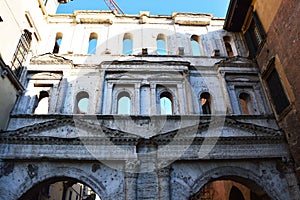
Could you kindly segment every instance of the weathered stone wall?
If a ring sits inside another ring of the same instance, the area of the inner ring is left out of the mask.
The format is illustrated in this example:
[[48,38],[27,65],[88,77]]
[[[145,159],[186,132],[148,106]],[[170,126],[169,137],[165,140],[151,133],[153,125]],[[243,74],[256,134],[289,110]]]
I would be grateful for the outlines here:
[[[228,32],[222,29],[224,20],[215,18],[206,14],[174,13],[170,16],[152,16],[146,12],[142,12],[138,15],[117,15],[107,11],[77,11],[69,15],[47,15],[47,24],[40,24],[42,40],[32,48],[32,54],[24,72],[22,83],[26,89],[18,100],[12,113],[8,131],[0,134],[1,171],[0,176],[0,199],[18,199],[35,186],[48,182],[70,178],[88,185],[103,199],[188,199],[207,183],[213,180],[231,179],[241,183],[257,193],[265,193],[273,199],[297,199],[299,192],[293,171],[289,169],[290,157],[282,131],[278,128],[262,90],[259,73],[254,62],[243,57],[247,55],[247,50],[240,34]],[[132,102],[129,115],[117,115],[118,95],[126,91]],[[162,93],[168,93],[172,102],[172,115],[161,115],[160,102]],[[242,92],[250,94],[253,111],[248,114],[242,112],[239,96]],[[44,113],[34,113],[43,91],[48,94],[48,111]],[[123,39],[127,32],[133,41],[133,53],[129,55],[122,55]],[[205,92],[210,94],[211,113],[204,114],[200,99],[200,95]],[[159,34],[165,37],[167,55],[158,55],[156,41]],[[97,34],[97,48],[95,54],[88,54],[87,50],[91,33]],[[84,114],[78,111],[78,103],[80,95],[89,99],[88,109]],[[200,55],[193,56],[191,41],[192,36],[198,39]],[[223,36],[229,36],[234,58],[227,55]],[[57,32],[63,37],[58,53],[52,53]],[[141,52],[144,47],[148,50],[147,54]]]

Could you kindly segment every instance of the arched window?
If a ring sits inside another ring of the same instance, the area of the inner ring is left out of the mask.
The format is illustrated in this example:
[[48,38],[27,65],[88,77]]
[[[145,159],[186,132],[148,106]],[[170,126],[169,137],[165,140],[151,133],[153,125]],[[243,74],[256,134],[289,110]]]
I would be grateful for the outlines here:
[[96,52],[97,43],[98,35],[95,33],[91,33],[89,39],[88,54],[95,54]]
[[229,200],[243,200],[245,199],[242,193],[237,187],[233,186],[232,186],[229,197]]
[[48,114],[49,110],[49,93],[46,91],[40,91],[39,93],[37,106],[34,111],[34,114]]
[[75,112],[78,114],[84,114],[88,113],[89,101],[89,96],[87,92],[79,92],[76,96],[76,108]]
[[131,103],[130,95],[126,92],[122,92],[120,93],[119,93],[118,97],[117,114],[123,114],[130,115]]
[[133,39],[132,34],[128,33],[125,33],[123,39],[123,49],[122,53],[125,54],[132,54],[133,52]]
[[195,35],[192,35],[190,39],[192,48],[192,55],[195,56],[200,56],[200,49],[199,40],[200,42],[199,36]]
[[163,92],[160,96],[160,113],[163,114],[168,115],[172,115],[173,113],[173,108],[172,95],[168,92]]
[[223,39],[225,46],[227,54],[227,55],[231,57],[234,56],[231,44],[231,40],[232,40],[230,36],[224,36]]
[[202,114],[211,114],[211,95],[207,92],[203,92],[200,96],[200,103],[202,110]]
[[54,46],[53,53],[58,53],[60,48],[61,43],[63,35],[61,32],[57,32],[59,33],[56,33],[55,44]]
[[161,34],[158,34],[156,41],[157,47],[157,53],[160,55],[165,55],[167,54],[166,45],[166,39],[165,35]]
[[253,109],[250,95],[247,93],[243,92],[239,94],[239,100],[241,108],[241,113],[244,114],[253,114]]

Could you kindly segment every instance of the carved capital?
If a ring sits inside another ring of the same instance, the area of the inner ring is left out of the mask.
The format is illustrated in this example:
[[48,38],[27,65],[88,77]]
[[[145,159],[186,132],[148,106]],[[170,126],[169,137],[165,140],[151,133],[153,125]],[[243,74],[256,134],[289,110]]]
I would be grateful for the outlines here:
[[171,167],[170,166],[166,166],[168,167],[161,168],[157,170],[158,177],[170,177]]
[[138,172],[140,164],[140,161],[133,159],[129,159],[131,160],[126,160],[125,165],[125,171],[128,172],[135,173],[133,172]]

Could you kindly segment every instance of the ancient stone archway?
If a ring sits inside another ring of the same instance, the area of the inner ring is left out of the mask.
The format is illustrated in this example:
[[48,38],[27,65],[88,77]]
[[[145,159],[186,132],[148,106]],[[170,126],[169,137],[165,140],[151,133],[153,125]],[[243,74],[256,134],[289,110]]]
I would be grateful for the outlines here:
[[259,190],[259,194],[254,192],[252,189],[238,182],[230,180],[234,177],[229,177],[225,179],[219,179],[209,182],[196,193],[189,198],[191,200],[199,200],[208,199],[213,200],[217,199],[228,200],[271,200],[271,199],[262,188]]
[[[35,176],[33,176],[31,180],[26,179],[25,181],[20,184],[19,188],[16,192],[17,199],[25,200],[37,188],[46,184],[62,181],[70,181],[82,183],[90,188],[102,199],[106,199],[112,194],[107,193],[107,189],[102,183],[102,181],[98,174],[93,172],[93,170],[89,165],[88,169],[85,165],[81,168],[76,166],[72,166],[70,163],[68,167],[62,166],[51,166],[45,169],[45,166],[41,166],[37,164],[32,164],[38,168],[37,172]],[[104,173],[100,171],[99,174]]]
[[231,180],[241,184],[247,187],[256,194],[267,197],[271,199],[286,199],[285,195],[288,195],[285,193],[281,193],[278,188],[263,178],[252,172],[243,168],[230,166],[232,167],[221,167],[215,168],[204,173],[201,179],[196,180],[194,186],[193,184],[192,190],[193,196],[196,194],[207,184],[217,180]]
[[267,196],[271,199],[277,200],[286,199],[292,199],[293,195],[292,191],[289,190],[289,185],[285,178],[284,174],[276,169],[276,162],[272,160],[268,161],[260,162],[259,161],[250,163],[247,161],[231,161],[217,160],[213,162],[203,160],[196,162],[189,162],[177,161],[172,164],[171,181],[170,183],[172,188],[171,193],[172,199],[190,199],[195,195],[207,184],[216,180],[231,180],[243,185],[250,189],[254,194],[258,194],[258,196]]
[[89,186],[79,180],[74,179],[67,177],[53,177],[37,184],[36,184],[18,199],[21,200],[38,200],[46,198],[47,199],[75,199],[73,198],[79,199],[83,198],[84,199],[92,199],[90,200],[96,199],[97,195],[99,200],[99,195],[92,190]]

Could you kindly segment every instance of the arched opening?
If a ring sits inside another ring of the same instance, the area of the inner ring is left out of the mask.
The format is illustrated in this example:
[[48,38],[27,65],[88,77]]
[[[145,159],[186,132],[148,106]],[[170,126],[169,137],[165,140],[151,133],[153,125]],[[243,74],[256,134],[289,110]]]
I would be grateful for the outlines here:
[[166,36],[163,34],[158,34],[156,41],[157,47],[157,53],[160,55],[165,55],[167,54],[166,43]]
[[97,34],[93,32],[92,34],[91,32],[89,39],[88,54],[94,54],[96,53],[96,49],[97,45],[98,36]]
[[34,111],[34,114],[48,114],[49,110],[49,93],[46,91],[40,91],[38,95],[38,100],[37,105]]
[[128,33],[125,33],[123,39],[123,48],[122,53],[125,54],[132,54],[133,52],[133,38],[132,34]]
[[199,42],[200,41],[199,36],[195,35],[192,35],[190,39],[192,48],[192,55],[195,56],[199,56],[201,55],[200,51],[200,47]]
[[117,113],[118,114],[130,115],[131,109],[131,102],[130,95],[126,92],[122,92],[118,94],[118,98]]
[[223,39],[225,46],[227,54],[227,55],[231,57],[234,56],[233,50],[232,49],[231,42],[232,40],[230,36],[224,36]]
[[84,114],[88,113],[89,103],[89,96],[87,92],[79,92],[76,96],[76,100],[75,113],[78,114]]
[[62,177],[60,178],[53,178],[42,182],[37,184],[34,186],[22,196],[19,200],[46,200],[50,199],[69,200],[101,200],[100,196],[91,188],[87,185],[75,179]]
[[241,114],[253,114],[253,108],[250,95],[247,93],[243,92],[239,94],[239,99],[241,110]]
[[202,111],[202,114],[211,114],[211,95],[207,92],[203,92],[200,96],[200,103]]
[[271,199],[267,194],[266,192],[261,189],[258,185],[253,185],[253,188],[252,188],[241,183],[233,180],[227,179],[223,179],[225,180],[215,180],[210,182],[205,185],[195,194],[190,197],[190,200],[220,200],[218,199],[227,200],[271,200]]
[[239,190],[236,186],[232,186],[229,196],[229,200],[245,200],[244,196],[243,195],[243,194],[240,189]]
[[168,92],[163,92],[160,96],[160,113],[164,115],[172,115],[173,113],[173,100],[172,95]]
[[56,33],[55,43],[53,51],[53,53],[59,53],[60,48],[63,35],[61,32],[57,32],[59,33]]

